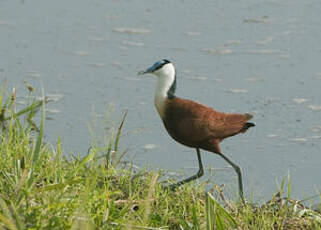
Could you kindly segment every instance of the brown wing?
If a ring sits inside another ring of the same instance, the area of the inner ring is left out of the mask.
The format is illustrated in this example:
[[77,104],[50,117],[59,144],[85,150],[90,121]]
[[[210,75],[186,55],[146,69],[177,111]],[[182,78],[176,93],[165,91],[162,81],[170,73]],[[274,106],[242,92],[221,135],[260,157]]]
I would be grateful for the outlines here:
[[166,109],[164,121],[165,126],[170,135],[176,140],[184,144],[189,145],[188,143],[196,143],[215,138],[218,139],[222,139],[239,133],[246,122],[250,118],[246,115],[238,114],[227,114],[216,111],[209,107],[199,103],[184,99],[178,98],[176,98],[169,100]]

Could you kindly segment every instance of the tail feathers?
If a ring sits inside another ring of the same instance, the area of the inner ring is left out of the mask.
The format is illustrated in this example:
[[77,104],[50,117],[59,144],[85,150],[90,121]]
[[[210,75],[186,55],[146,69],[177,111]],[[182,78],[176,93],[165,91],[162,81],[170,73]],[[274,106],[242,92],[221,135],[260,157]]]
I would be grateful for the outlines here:
[[245,113],[244,116],[245,116],[247,120],[249,120],[253,118],[253,115],[248,113]]
[[246,122],[241,130],[242,133],[245,133],[247,130],[248,129],[251,127],[254,127],[256,125],[254,123],[248,122],[247,123]]

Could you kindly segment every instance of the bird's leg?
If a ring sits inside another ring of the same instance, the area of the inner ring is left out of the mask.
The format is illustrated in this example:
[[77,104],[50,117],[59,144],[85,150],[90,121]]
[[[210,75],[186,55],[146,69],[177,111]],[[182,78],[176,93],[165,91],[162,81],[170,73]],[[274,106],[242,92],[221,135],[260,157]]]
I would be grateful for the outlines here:
[[224,160],[225,160],[233,167],[236,172],[238,176],[239,193],[240,198],[241,198],[243,203],[245,204],[245,202],[243,194],[243,190],[242,175],[240,167],[231,161],[231,160],[221,153],[217,155],[221,156]]
[[203,165],[202,164],[200,151],[197,147],[196,151],[197,149],[197,154],[199,166],[199,170],[198,173],[192,176],[185,179],[174,184],[172,184],[168,186],[166,186],[172,190],[174,190],[178,187],[182,185],[198,178],[204,175]]

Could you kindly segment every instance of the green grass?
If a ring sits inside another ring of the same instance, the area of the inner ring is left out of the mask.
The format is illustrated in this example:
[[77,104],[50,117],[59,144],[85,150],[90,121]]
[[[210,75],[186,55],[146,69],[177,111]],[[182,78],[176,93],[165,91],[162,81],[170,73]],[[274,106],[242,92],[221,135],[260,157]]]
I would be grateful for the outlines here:
[[[304,207],[298,202],[290,198],[291,184],[282,183],[279,192],[273,197],[271,201],[263,205],[257,205],[249,203],[245,206],[238,202],[225,200],[224,192],[217,185],[207,193],[204,188],[208,185],[195,186],[193,182],[174,191],[163,189],[161,181],[164,173],[159,171],[138,170],[130,165],[125,166],[121,164],[122,158],[126,151],[120,151],[121,132],[126,116],[126,112],[110,136],[104,148],[93,146],[85,156],[74,156],[66,158],[62,153],[62,147],[58,139],[56,147],[44,142],[45,100],[35,100],[30,94],[29,104],[25,108],[17,109],[15,92],[6,96],[4,85],[0,94],[0,123],[1,127],[0,148],[0,228],[5,229],[214,229],[252,229],[321,229],[321,214]],[[38,110],[42,112],[39,127],[34,120]]]

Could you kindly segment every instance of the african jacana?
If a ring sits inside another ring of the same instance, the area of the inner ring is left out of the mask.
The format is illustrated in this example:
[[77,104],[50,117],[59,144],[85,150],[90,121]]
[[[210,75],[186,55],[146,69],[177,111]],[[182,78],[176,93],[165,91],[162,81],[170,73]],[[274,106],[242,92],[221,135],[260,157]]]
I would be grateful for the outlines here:
[[196,148],[199,166],[199,170],[197,174],[169,186],[173,189],[190,181],[201,177],[204,173],[201,158],[200,149],[206,150],[218,154],[234,168],[238,176],[239,190],[239,195],[244,203],[242,178],[241,169],[221,152],[220,143],[225,138],[241,133],[245,133],[248,129],[256,124],[246,122],[254,116],[247,113],[243,114],[232,114],[219,112],[205,105],[189,100],[177,97],[175,94],[176,86],[176,73],[174,65],[169,61],[164,59],[157,62],[145,71],[138,72],[144,74],[150,73],[157,76],[157,82],[154,103],[167,131],[172,138],[178,142],[186,146]]

